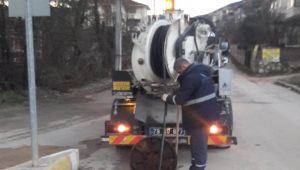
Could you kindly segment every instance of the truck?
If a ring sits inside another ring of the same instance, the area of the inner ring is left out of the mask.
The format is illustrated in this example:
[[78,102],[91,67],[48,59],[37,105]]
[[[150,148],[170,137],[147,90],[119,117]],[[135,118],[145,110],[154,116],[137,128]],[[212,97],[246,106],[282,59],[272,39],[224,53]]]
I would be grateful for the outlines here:
[[[164,155],[168,155],[168,159],[163,162],[164,169],[176,169],[177,157],[173,146],[176,142],[180,145],[190,145],[190,135],[182,126],[180,111],[180,106],[168,105],[167,114],[164,119],[165,104],[159,99],[164,92],[164,81],[167,92],[171,94],[176,92],[179,86],[176,80],[178,76],[173,67],[174,63],[177,58],[185,58],[191,63],[200,63],[208,65],[212,67],[213,71],[212,81],[213,81],[218,102],[218,107],[221,118],[209,127],[209,132],[208,145],[224,148],[229,148],[233,145],[237,145],[237,139],[233,135],[233,117],[232,102],[230,97],[232,88],[232,70],[224,68],[228,60],[227,56],[221,56],[226,53],[226,46],[220,42],[214,23],[207,17],[203,16],[191,17],[185,14],[180,10],[165,10],[165,19],[157,20],[153,15],[153,22],[146,28],[137,29],[132,35],[133,46],[131,58],[131,63],[132,69],[128,70],[115,69],[112,74],[112,96],[121,96],[113,101],[109,120],[105,121],[105,133],[101,138],[102,143],[107,143],[117,147],[128,146],[132,146],[131,159],[130,168],[139,170],[148,169],[156,169],[159,155],[158,151],[160,144],[162,134],[165,133],[165,142]],[[162,127],[166,122],[166,129]],[[164,71],[166,74],[166,79],[164,79]]]

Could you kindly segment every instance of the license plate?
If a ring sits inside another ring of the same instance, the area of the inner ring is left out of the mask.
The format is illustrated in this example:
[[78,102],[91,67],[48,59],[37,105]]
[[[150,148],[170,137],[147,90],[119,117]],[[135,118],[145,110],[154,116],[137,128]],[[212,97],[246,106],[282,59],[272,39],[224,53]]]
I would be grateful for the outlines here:
[[[163,131],[163,129],[162,128],[150,127],[149,132],[150,135],[153,136],[158,135],[162,135]],[[167,135],[176,135],[176,128],[166,128],[165,133]],[[184,136],[185,134],[185,130],[184,130],[180,128],[179,131],[179,136]]]

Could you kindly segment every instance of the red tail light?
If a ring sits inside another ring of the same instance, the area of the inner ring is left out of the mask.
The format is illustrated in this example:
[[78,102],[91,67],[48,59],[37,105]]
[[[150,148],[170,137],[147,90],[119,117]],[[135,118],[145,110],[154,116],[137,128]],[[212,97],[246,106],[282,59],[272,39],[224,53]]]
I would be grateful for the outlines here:
[[130,130],[130,126],[123,124],[121,124],[117,126],[117,131],[120,133],[128,132]]
[[212,134],[220,134],[222,132],[222,128],[216,125],[212,125],[209,130],[209,133]]
[[113,124],[109,124],[106,126],[106,130],[108,134],[127,134],[131,133],[131,129],[132,131],[130,124],[124,123],[111,123]]

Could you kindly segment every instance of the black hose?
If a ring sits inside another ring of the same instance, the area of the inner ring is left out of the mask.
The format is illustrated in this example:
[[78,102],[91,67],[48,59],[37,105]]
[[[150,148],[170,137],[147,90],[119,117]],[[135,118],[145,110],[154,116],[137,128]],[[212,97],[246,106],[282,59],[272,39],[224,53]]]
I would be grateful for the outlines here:
[[[164,78],[164,73],[166,70],[165,64],[163,68],[162,66],[164,58],[165,43],[165,39],[167,35],[170,25],[165,25],[167,26],[162,26],[157,29],[155,33],[151,44],[150,55],[150,64],[152,69],[156,76],[161,77],[159,78]],[[166,74],[166,78],[170,78],[169,74]]]
[[193,35],[194,39],[194,42],[196,47],[197,53],[200,53],[198,46],[197,40],[195,39],[197,39],[196,34],[197,36],[197,27],[194,27],[194,37]]
[[192,35],[193,35],[193,30],[194,26],[195,25],[191,24],[190,25],[179,37],[176,41],[175,46],[176,47],[175,50],[176,59],[181,58],[182,58],[182,42],[185,41],[186,37]]
[[[193,18],[192,18],[190,22],[193,22],[191,23],[196,22],[203,21],[211,27],[213,33],[214,32],[215,34],[215,43],[214,50],[216,51],[218,50],[219,40],[217,31],[215,26],[211,19],[210,19],[206,16],[198,16]],[[213,58],[214,58],[214,62],[217,62],[218,60],[218,54],[219,53],[215,52]],[[195,35],[193,36],[196,36],[196,32]]]
[[[163,155],[164,145],[165,137],[166,121],[167,112],[168,106],[167,102],[165,102],[164,112],[163,127],[162,140],[160,154],[160,158],[158,170],[161,170]],[[166,72],[167,74],[165,67],[166,66],[165,63],[165,57],[162,57],[162,66],[161,64],[163,72],[164,88],[164,92],[166,95],[167,91],[167,76]],[[164,53],[164,51],[161,52]]]
[[214,32],[215,34],[215,44],[219,44],[218,36],[217,31],[215,25],[212,21],[211,19],[210,19],[206,16],[197,16],[192,18],[191,17],[190,23],[196,22],[197,20],[200,21],[202,20],[203,21],[211,27],[213,33]]

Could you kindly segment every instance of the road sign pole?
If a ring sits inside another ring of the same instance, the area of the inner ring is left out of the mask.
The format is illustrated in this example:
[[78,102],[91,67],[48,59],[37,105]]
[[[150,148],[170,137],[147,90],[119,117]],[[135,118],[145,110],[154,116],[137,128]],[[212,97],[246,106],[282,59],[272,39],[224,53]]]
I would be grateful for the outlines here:
[[116,15],[115,32],[115,70],[121,71],[122,69],[122,0],[116,0]]
[[38,143],[37,136],[38,132],[37,127],[37,117],[36,110],[37,112],[36,105],[36,89],[35,74],[34,53],[33,37],[32,18],[32,0],[25,0],[25,21],[26,31],[27,53],[28,73],[29,94],[30,106],[30,112],[31,132],[31,140],[32,160],[32,165],[33,167],[37,167],[39,163],[38,160],[39,159],[38,152]]

